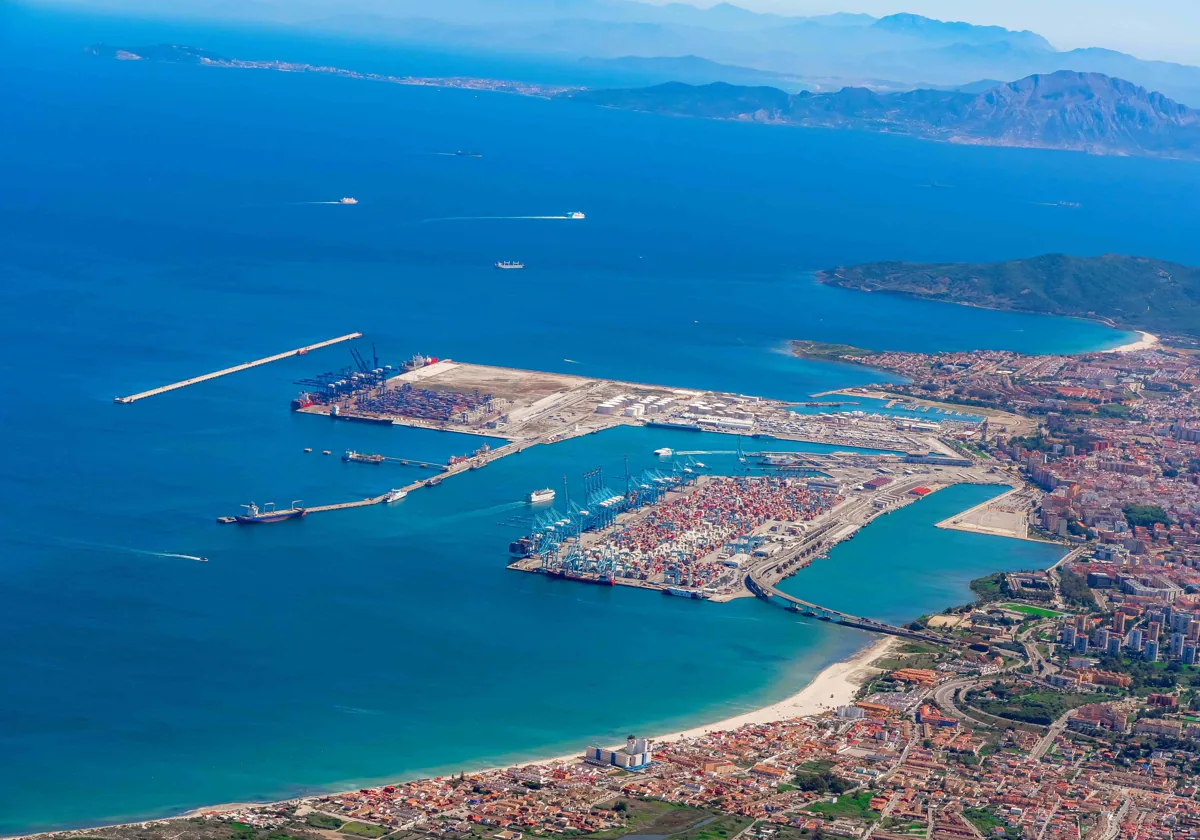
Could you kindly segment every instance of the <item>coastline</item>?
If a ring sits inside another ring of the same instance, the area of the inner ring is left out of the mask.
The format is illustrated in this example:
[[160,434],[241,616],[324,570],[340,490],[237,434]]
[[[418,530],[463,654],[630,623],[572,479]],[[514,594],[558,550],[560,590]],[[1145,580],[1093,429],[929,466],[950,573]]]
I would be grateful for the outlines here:
[[[821,714],[851,702],[859,688],[880,670],[870,664],[884,657],[901,644],[901,640],[891,635],[874,640],[847,659],[837,661],[825,667],[796,692],[778,701],[747,712],[670,733],[650,736],[653,742],[660,744],[698,737],[713,731],[727,731],[749,724],[762,724]],[[136,821],[127,825],[189,819],[271,805],[279,802],[296,803],[319,796],[335,795],[342,791],[331,791],[274,801],[224,803],[199,807],[175,816]],[[469,771],[468,775],[504,770],[509,768],[568,763],[582,761],[582,752],[551,757],[530,759],[508,764],[479,768]],[[26,835],[16,835],[4,840],[17,840],[22,837],[81,836],[107,826],[92,826]],[[406,779],[395,778],[375,784],[399,783]]]
[[1128,353],[1152,349],[1160,345],[1161,341],[1157,335],[1141,330],[1133,330],[1139,334],[1139,339],[1120,346],[1103,351],[1106,353]]

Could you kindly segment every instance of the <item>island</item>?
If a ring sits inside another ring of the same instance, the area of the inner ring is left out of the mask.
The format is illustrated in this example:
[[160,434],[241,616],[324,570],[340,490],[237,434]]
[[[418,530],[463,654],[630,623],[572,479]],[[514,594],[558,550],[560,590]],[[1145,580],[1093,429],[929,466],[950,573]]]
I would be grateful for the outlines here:
[[1118,327],[1163,334],[1180,347],[1200,345],[1200,269],[1151,258],[1110,254],[1094,257],[1053,254],[989,264],[881,262],[817,271],[818,282],[866,292],[882,291],[986,308],[1097,319]]

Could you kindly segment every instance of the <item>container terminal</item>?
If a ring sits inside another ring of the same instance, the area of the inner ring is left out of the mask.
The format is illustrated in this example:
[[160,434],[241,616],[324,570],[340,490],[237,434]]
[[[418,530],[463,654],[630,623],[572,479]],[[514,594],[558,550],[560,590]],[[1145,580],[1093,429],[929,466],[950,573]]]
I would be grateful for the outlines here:
[[864,413],[860,411],[801,414],[793,410],[797,403],[731,393],[684,389],[457,362],[417,355],[398,370],[368,362],[356,353],[357,367],[300,381],[305,390],[291,403],[294,410],[349,421],[400,425],[498,437],[524,445],[552,442],[621,425],[634,425],[681,430],[707,431],[746,436],[952,458],[959,457],[941,438],[946,431],[975,429],[979,423],[968,419],[935,421]]

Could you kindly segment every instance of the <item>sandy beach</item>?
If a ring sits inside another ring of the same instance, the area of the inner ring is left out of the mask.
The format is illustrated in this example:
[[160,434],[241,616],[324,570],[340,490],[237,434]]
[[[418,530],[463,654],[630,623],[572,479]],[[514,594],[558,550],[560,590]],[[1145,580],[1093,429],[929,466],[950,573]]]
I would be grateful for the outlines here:
[[[728,731],[747,724],[767,723],[818,714],[852,702],[857,691],[866,681],[879,672],[870,663],[886,655],[901,643],[900,639],[889,635],[877,640],[848,659],[828,666],[798,692],[773,704],[732,717],[677,732],[652,736],[653,742],[664,743],[701,736],[712,731]],[[488,772],[512,766],[528,766],[561,763],[581,760],[581,752],[547,758],[533,759],[517,763],[480,769],[472,772]],[[185,816],[191,816],[241,810],[254,806],[248,803],[231,803],[202,807],[189,812]]]
[[1125,353],[1134,352],[1142,350],[1152,349],[1160,344],[1160,340],[1158,336],[1147,332],[1138,330],[1140,338],[1136,341],[1105,351],[1109,353]]

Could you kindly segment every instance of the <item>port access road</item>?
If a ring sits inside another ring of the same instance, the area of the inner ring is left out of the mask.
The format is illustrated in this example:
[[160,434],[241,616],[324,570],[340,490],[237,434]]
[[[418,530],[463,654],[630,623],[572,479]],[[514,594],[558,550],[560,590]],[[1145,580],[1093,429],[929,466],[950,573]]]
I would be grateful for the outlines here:
[[210,373],[177,382],[124,397],[119,396],[114,398],[114,402],[120,404],[130,404],[143,399],[256,367],[294,356],[303,355],[314,350],[361,337],[363,333],[355,332],[318,343],[280,353],[253,361],[244,363]]

